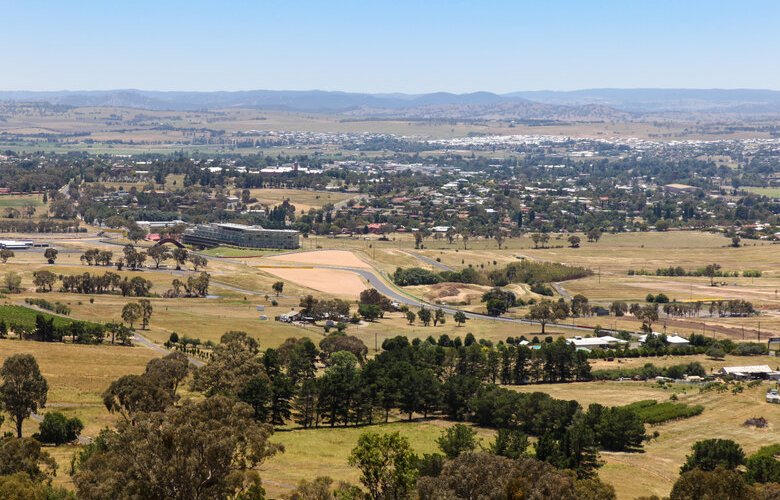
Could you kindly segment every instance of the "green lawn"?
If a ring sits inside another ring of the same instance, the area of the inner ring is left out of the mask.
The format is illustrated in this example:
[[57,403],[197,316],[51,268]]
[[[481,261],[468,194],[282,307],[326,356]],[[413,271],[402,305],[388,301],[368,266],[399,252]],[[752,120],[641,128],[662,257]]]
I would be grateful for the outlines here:
[[65,327],[78,320],[74,319],[60,317],[30,308],[22,306],[10,305],[0,305],[0,320],[5,321],[7,325],[17,324],[29,327],[34,327],[36,322],[36,316],[41,315],[47,320],[53,318],[55,327]]
[[269,254],[278,253],[278,250],[269,250],[221,246],[203,250],[202,253],[208,256],[217,257],[261,257]]
[[749,192],[769,197],[780,198],[780,187],[763,187],[747,186],[743,186],[741,189]]
[[27,203],[31,203],[37,207],[43,205],[43,203],[41,195],[4,195],[0,197],[0,207],[22,207]]

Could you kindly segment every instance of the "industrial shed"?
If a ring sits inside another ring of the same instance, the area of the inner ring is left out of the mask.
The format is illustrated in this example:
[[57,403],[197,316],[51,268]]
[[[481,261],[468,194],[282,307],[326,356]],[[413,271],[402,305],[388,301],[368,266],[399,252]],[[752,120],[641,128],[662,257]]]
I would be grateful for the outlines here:
[[751,366],[742,366],[724,367],[720,369],[720,375],[729,376],[739,379],[760,379],[765,380],[769,379],[776,380],[780,380],[780,372],[773,370],[767,365],[755,365]]

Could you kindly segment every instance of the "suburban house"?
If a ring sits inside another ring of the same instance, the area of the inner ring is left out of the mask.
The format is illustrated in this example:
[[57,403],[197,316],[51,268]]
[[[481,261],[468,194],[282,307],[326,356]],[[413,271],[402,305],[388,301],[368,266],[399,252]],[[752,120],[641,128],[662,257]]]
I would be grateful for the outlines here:
[[[666,336],[666,342],[671,345],[676,345],[678,346],[687,345],[690,343],[688,339],[675,334]],[[639,337],[638,342],[643,343],[648,339],[646,334]],[[657,336],[662,334],[656,333],[653,334]]]
[[586,337],[576,336],[566,340],[569,343],[574,345],[578,349],[606,348],[626,344],[627,341],[610,336],[594,337]]

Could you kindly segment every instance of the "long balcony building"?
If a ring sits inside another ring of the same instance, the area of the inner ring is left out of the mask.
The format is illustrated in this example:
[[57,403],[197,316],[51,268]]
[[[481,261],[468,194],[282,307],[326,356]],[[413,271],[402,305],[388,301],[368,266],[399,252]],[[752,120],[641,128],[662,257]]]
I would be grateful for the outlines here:
[[211,247],[223,245],[252,248],[299,249],[299,232],[295,230],[288,230],[266,229],[258,225],[251,226],[247,225],[230,223],[213,223],[211,224],[202,224],[186,230],[183,235],[184,242],[196,246]]

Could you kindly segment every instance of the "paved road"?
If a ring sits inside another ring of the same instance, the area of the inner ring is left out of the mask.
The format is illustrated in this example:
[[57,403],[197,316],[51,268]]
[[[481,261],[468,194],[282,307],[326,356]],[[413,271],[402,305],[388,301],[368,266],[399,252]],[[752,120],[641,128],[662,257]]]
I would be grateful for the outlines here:
[[[461,310],[455,307],[435,304],[404,294],[386,281],[372,269],[343,266],[314,265],[313,268],[341,270],[357,274],[369,282],[371,286],[384,295],[401,304],[417,307],[426,306],[430,308],[441,309],[446,313],[453,314]],[[538,325],[538,322],[520,318],[496,317],[462,310],[468,319],[480,319],[499,322],[529,325]],[[211,281],[214,285],[243,294],[256,296],[268,293],[239,287],[222,282],[212,276]],[[560,323],[554,324],[550,322],[551,326],[563,329],[585,332],[592,332],[592,328]],[[144,268],[145,271],[167,272],[178,275],[185,275],[193,273],[192,271],[164,269],[156,270],[152,268]],[[157,350],[166,353],[170,352],[142,337],[148,344],[141,339],[140,343],[149,347],[153,346]],[[426,257],[414,254],[409,254],[433,265],[444,265]],[[220,261],[229,262],[246,266],[246,263],[236,259],[226,258],[220,258]],[[101,240],[101,243],[125,246],[118,243]],[[199,366],[195,362],[203,364],[200,360],[192,359],[194,365]],[[87,267],[95,267],[82,264],[80,265]]]
[[551,283],[551,285],[559,295],[566,299],[571,300],[572,296],[560,283]]
[[368,196],[364,194],[358,194],[350,198],[337,202],[333,204],[335,210],[339,210],[347,207],[349,200],[353,200],[357,203],[365,199],[368,199]]
[[[155,351],[163,355],[166,355],[174,352],[163,347],[155,343],[135,330],[133,340],[137,344]],[[70,319],[73,319],[67,316],[43,309],[35,305],[31,305],[20,301],[17,304],[28,308],[40,311],[47,314]],[[203,366],[206,363],[196,358],[194,358],[187,356],[191,364],[197,367]]]
[[[356,273],[368,281],[371,286],[384,295],[401,304],[418,307],[425,306],[435,309],[442,309],[445,313],[453,314],[461,310],[457,308],[449,306],[434,304],[406,295],[396,290],[393,286],[389,285],[372,270],[368,269],[337,266],[315,266],[315,267],[341,270]],[[462,310],[468,319],[480,319],[508,323],[532,325],[538,325],[539,323],[535,321],[517,318],[503,317],[496,317]],[[548,323],[548,326],[576,331],[589,332],[594,330],[590,327],[586,327],[560,323]]]
[[426,256],[414,253],[407,251],[401,251],[404,253],[420,260],[427,264],[436,268],[440,270],[447,271],[452,271],[454,270],[450,267]]
[[[145,347],[155,351],[161,354],[166,355],[176,351],[169,350],[153,342],[136,331],[134,334],[133,341],[137,344]],[[205,362],[196,358],[190,357],[188,355],[188,359],[191,364],[196,367],[201,367],[205,365]]]

